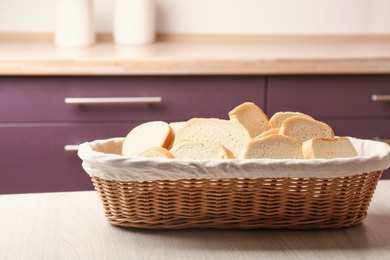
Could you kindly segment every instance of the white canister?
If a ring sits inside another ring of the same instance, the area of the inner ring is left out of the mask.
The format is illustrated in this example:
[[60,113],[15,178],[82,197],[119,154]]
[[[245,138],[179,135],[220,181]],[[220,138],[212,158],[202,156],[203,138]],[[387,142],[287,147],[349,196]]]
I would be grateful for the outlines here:
[[67,46],[71,47],[76,46],[84,46],[92,44],[95,42],[94,14],[94,0],[56,0],[56,16],[54,37],[56,45],[63,46]]
[[113,34],[115,43],[120,44],[145,44],[154,42],[155,38],[155,20],[156,6],[154,0],[115,0],[114,9],[114,23]]

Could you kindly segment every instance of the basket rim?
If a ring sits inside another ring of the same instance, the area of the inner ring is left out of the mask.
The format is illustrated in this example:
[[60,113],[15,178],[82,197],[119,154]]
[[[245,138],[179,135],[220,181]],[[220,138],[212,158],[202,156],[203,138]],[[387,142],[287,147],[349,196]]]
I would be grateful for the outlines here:
[[[125,139],[121,137],[97,140],[79,145],[78,155],[83,161],[82,165],[87,174],[107,180],[134,181],[193,179],[238,178],[281,178],[285,177],[294,178],[330,178],[345,177],[360,173],[374,172],[384,170],[390,167],[390,145],[382,142],[348,137],[358,151],[359,156],[351,158],[319,159],[229,159],[198,160],[180,159],[133,157],[124,157],[118,153],[118,148]],[[105,153],[108,148],[116,151],[116,153]]]

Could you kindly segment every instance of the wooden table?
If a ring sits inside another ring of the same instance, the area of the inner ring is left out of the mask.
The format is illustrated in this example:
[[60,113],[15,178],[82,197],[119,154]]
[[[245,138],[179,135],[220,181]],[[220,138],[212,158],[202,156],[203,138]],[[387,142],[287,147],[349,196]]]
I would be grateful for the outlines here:
[[225,230],[203,229],[169,230],[145,230],[112,226],[105,218],[97,193],[93,191],[81,192],[6,195],[0,195],[0,259],[126,259],[225,259],[340,259],[390,259],[390,180],[380,180],[366,219],[360,224],[350,228],[331,230]]

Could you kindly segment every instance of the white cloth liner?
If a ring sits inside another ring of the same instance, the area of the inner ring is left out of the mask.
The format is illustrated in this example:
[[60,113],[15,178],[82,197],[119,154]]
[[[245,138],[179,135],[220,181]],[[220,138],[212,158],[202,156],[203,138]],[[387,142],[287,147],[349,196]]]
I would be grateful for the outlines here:
[[349,137],[358,152],[359,156],[351,158],[323,159],[311,159],[307,160],[295,159],[259,159],[195,160],[161,158],[127,157],[120,155],[121,148],[124,138],[114,138],[83,143],[79,147],[78,155],[83,161],[82,165],[87,174],[107,180],[128,181],[173,180],[197,178],[201,179],[234,178],[280,178],[284,177],[301,178],[333,178],[350,176],[359,173],[367,173],[386,169],[390,167],[390,145],[377,141],[366,140]]

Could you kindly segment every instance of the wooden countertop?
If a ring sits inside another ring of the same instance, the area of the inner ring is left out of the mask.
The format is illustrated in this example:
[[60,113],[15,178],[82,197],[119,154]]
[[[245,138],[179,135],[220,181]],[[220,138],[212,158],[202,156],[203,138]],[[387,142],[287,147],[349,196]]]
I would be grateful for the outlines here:
[[0,195],[0,259],[189,259],[223,259],[227,260],[275,259],[387,259],[390,254],[390,205],[388,201],[390,194],[390,180],[380,180],[369,209],[367,218],[362,223],[349,228],[326,230],[267,230],[263,229],[251,230],[186,229],[182,230],[145,230],[112,226],[106,219],[96,191],[6,195]]
[[213,36],[206,37],[190,36],[186,37],[159,37],[155,43],[142,46],[124,46],[116,45],[108,40],[102,40],[90,47],[72,48],[63,48],[56,46],[49,40],[27,40],[0,38],[0,75],[151,75],[260,75],[283,74],[379,74],[390,73],[390,36],[298,36],[292,37],[284,36],[276,37],[249,36],[235,37]]

